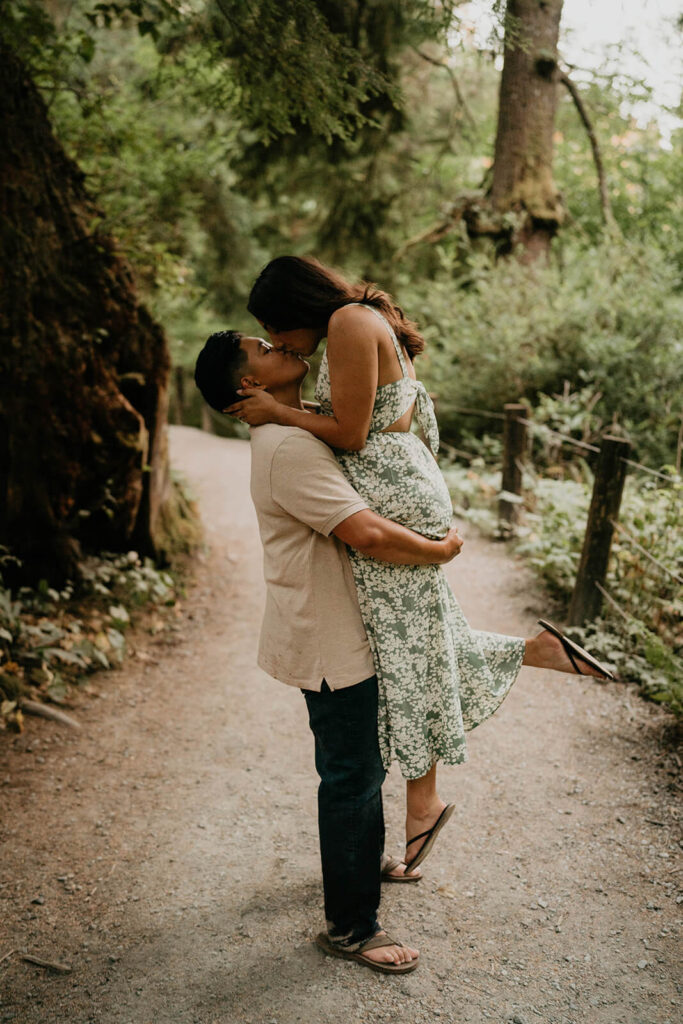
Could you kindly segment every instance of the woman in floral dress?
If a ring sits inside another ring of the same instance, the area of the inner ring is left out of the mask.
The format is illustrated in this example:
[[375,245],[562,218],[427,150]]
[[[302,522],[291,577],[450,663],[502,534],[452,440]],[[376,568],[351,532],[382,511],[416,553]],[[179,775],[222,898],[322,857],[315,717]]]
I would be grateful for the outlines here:
[[[283,256],[269,263],[255,283],[248,306],[277,346],[309,356],[324,337],[328,337],[315,391],[322,417],[282,406],[263,391],[244,390],[245,400],[227,410],[253,425],[272,421],[304,428],[333,447],[343,472],[373,511],[431,538],[441,539],[453,521],[451,499],[436,460],[440,438],[431,398],[416,377],[411,360],[425,347],[420,333],[385,293],[367,286],[354,286],[315,260]],[[375,662],[379,695],[378,736],[385,769],[395,760],[407,781],[406,864],[414,868],[427,855],[438,830],[454,809],[439,798],[436,788],[436,763],[457,764],[467,759],[465,734],[491,715],[506,697],[523,663],[573,672],[561,641],[546,630],[533,640],[471,630],[440,566],[389,565],[349,550],[361,611]],[[415,417],[427,444],[410,428]]]

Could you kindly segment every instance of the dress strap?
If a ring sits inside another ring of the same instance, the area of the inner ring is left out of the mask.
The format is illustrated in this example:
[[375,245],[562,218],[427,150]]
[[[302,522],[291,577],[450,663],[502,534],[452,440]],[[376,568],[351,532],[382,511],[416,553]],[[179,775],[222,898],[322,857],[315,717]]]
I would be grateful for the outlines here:
[[432,401],[423,383],[412,378],[408,372],[405,357],[401,346],[391,325],[380,311],[368,304],[357,302],[348,305],[356,305],[371,310],[382,322],[388,330],[393,342],[401,366],[403,386],[407,386],[414,396],[415,406],[415,416],[427,442],[435,457],[438,455],[440,441],[437,421]]
[[392,327],[388,321],[380,311],[371,305],[363,303],[351,303],[354,305],[358,305],[368,309],[380,319],[388,331],[392,339],[399,361],[403,378],[407,377],[412,380],[408,374],[407,367],[403,350]]

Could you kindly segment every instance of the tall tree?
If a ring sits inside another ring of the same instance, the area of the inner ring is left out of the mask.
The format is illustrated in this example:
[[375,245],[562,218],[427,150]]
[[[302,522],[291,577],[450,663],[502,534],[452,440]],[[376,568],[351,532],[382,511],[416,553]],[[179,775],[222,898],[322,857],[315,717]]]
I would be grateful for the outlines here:
[[530,257],[547,252],[551,239],[564,218],[564,208],[552,174],[553,141],[559,77],[557,48],[563,0],[508,0],[505,27],[504,63],[500,85],[498,121],[492,179],[489,197],[492,208],[497,214],[516,213],[518,217],[511,234],[511,240],[522,244]]
[[[283,157],[297,176],[297,158],[304,154],[319,162],[324,144],[329,165],[341,172],[328,215],[319,228],[320,242],[334,254],[335,239],[345,251],[358,240],[374,260],[381,248],[375,236],[398,189],[384,182],[377,172],[388,137],[404,128],[400,56],[407,49],[425,41],[446,42],[448,26],[456,19],[457,0],[447,3],[383,0],[370,4],[294,0],[285,4],[259,0],[245,7],[234,0],[217,0],[227,27],[224,47],[240,88],[245,114],[262,139],[252,154],[258,165]],[[493,236],[501,253],[521,247],[527,260],[546,252],[566,213],[552,174],[553,137],[560,76],[557,48],[563,0],[506,0],[504,20],[504,52],[493,168],[482,191],[455,198],[447,220],[413,241],[434,240],[463,219],[471,236]],[[253,182],[255,165],[247,158],[247,178]],[[264,47],[253,46],[255,32]]]
[[553,141],[559,82],[568,82],[559,70],[557,48],[563,0],[507,0],[504,23],[504,62],[500,81],[498,112],[493,165],[482,188],[456,196],[442,220],[403,244],[397,252],[397,259],[416,244],[438,241],[463,220],[471,237],[488,236],[494,240],[499,253],[519,252],[525,261],[548,253],[551,241],[565,218],[565,207],[553,177]]
[[21,578],[59,580],[75,573],[82,544],[99,549],[125,549],[130,545],[146,553],[158,553],[163,547],[162,509],[168,481],[166,428],[168,357],[164,334],[137,299],[129,268],[118,253],[115,240],[97,231],[99,212],[84,188],[83,175],[52,134],[46,109],[23,64],[9,48],[0,43],[0,89],[6,101],[0,139],[2,162],[0,202],[4,223],[1,241],[0,323],[0,542],[22,560]]

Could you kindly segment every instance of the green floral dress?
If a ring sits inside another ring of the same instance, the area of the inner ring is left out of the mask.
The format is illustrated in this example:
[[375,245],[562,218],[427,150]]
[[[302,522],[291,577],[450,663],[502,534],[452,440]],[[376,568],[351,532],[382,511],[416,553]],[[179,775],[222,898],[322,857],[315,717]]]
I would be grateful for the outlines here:
[[[467,759],[465,734],[496,711],[518,675],[524,652],[524,639],[470,629],[440,566],[394,565],[377,561],[349,549],[361,612],[375,661],[379,690],[378,732],[382,759],[386,769],[396,759],[404,778],[413,779],[424,776],[436,760],[455,765]],[[424,387],[408,375],[404,353],[390,325],[376,309],[366,306],[382,320],[392,337],[403,374],[400,380],[378,387],[366,446],[358,452],[335,452],[348,480],[375,512],[431,538],[441,539],[451,526],[453,505],[435,457],[438,450],[439,434],[432,402]],[[382,432],[415,404],[417,421],[433,453],[413,432]],[[315,393],[324,414],[333,415],[327,356],[323,356]]]

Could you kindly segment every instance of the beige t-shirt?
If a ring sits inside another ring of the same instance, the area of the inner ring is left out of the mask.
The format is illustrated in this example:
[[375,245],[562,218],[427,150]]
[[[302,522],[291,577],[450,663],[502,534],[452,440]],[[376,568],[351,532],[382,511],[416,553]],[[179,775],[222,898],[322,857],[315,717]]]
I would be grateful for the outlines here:
[[324,443],[300,428],[268,424],[251,429],[251,493],[257,514],[264,553],[264,571],[267,593],[257,664],[279,681],[306,689],[319,690],[324,678],[332,690],[350,686],[372,676],[375,670],[360,612],[354,581],[345,546],[330,534],[347,517],[368,507],[344,477],[331,450]]

